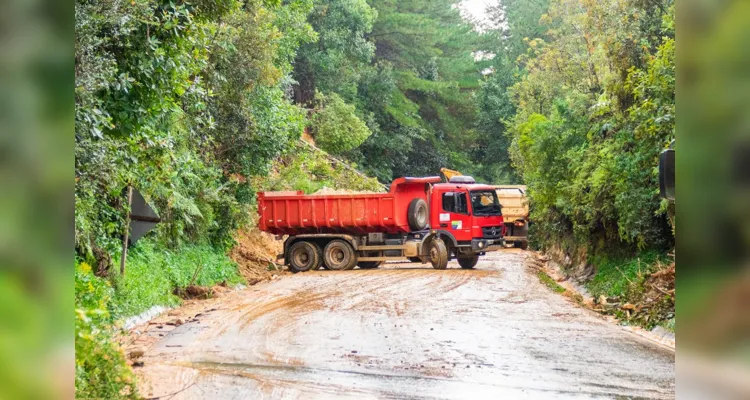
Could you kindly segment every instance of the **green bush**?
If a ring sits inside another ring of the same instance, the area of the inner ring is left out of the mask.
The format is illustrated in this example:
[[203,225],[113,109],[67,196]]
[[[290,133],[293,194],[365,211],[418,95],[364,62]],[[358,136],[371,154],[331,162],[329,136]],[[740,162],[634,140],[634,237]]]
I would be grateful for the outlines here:
[[138,398],[132,372],[127,364],[122,350],[114,339],[112,331],[113,318],[109,310],[112,301],[113,289],[106,281],[94,276],[89,265],[85,263],[81,263],[76,266],[75,275],[75,385],[77,398],[119,399],[124,398]]
[[97,248],[116,253],[126,213],[121,191],[132,183],[156,209],[162,220],[155,233],[172,250],[185,243],[208,242],[225,249],[232,245],[232,234],[247,222],[247,196],[239,196],[243,182],[232,177],[266,174],[270,166],[299,136],[305,125],[304,111],[292,103],[286,95],[297,47],[314,39],[316,34],[305,20],[313,4],[310,0],[247,3],[235,0],[191,4],[136,1],[117,8],[106,2],[75,1],[76,26],[75,153],[75,243],[78,254],[88,259]]

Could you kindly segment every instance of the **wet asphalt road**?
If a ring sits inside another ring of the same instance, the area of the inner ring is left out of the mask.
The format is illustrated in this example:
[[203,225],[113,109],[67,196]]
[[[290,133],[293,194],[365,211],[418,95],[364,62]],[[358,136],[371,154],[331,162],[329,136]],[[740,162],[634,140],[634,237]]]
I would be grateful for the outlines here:
[[324,398],[674,398],[674,354],[625,331],[545,287],[524,261],[531,253],[512,250],[493,253],[481,259],[475,270],[461,270],[453,260],[446,271],[438,271],[421,264],[388,264],[376,270],[322,271],[297,274],[228,294],[212,305],[215,310],[203,313],[198,320],[181,325],[162,337],[145,352],[143,367],[137,368],[141,395],[175,399]]

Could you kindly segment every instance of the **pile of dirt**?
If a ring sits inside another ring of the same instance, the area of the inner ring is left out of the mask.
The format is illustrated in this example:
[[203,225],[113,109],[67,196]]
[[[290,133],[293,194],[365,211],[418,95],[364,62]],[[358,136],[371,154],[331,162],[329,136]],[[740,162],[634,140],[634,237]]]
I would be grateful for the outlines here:
[[313,193],[313,195],[330,194],[382,194],[381,192],[367,191],[359,191],[343,189],[335,189],[329,188],[324,186],[324,187]]
[[305,127],[305,128],[301,136],[301,139],[306,142],[314,146],[316,145],[315,141],[310,131],[309,127]]
[[172,293],[185,300],[196,299],[207,299],[220,296],[230,290],[226,281],[225,281],[211,287],[205,286],[193,285],[191,284],[184,288],[175,288]]
[[251,285],[262,281],[269,280],[275,275],[283,273],[282,265],[277,264],[277,255],[283,252],[283,240],[276,240],[274,236],[268,233],[260,231],[256,228],[250,228],[250,229],[238,232],[235,238],[237,243],[231,251],[229,256],[239,265],[239,271],[246,280]]

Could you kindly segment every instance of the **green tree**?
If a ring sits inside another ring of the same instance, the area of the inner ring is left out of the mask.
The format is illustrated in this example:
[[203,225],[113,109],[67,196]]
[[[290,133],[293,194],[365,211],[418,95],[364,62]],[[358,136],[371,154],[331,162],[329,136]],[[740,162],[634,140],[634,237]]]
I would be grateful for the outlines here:
[[348,102],[353,102],[357,96],[357,88],[361,73],[368,65],[374,53],[374,45],[364,37],[371,31],[377,12],[368,5],[365,0],[317,0],[307,20],[318,34],[318,41],[300,47],[295,65],[294,77],[298,84],[294,86],[295,100],[298,104],[308,104],[313,100],[316,90],[326,93],[336,93]]
[[317,144],[323,149],[332,154],[339,154],[347,152],[359,146],[370,136],[370,132],[365,123],[356,116],[354,106],[346,104],[336,93],[325,95],[318,93],[316,97],[317,108],[311,122],[312,132]]
[[478,36],[470,24],[461,18],[456,1],[423,2],[415,1],[371,1],[370,5],[377,10],[378,18],[367,38],[375,44],[375,63],[370,71],[363,74],[360,84],[358,107],[368,117],[367,122],[372,134],[362,146],[349,156],[385,183],[398,176],[411,175],[434,175],[443,167],[453,167],[472,172],[474,164],[469,156],[476,134],[474,126],[476,111],[472,94],[481,76],[472,53],[478,45]]

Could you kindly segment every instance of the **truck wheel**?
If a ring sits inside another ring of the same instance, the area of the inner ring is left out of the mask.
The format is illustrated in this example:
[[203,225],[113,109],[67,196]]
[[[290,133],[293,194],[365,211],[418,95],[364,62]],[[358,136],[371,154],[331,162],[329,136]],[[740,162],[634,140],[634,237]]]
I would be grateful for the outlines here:
[[475,267],[478,261],[479,256],[477,255],[472,255],[474,256],[462,257],[458,258],[458,262],[461,268],[466,269],[471,269]]
[[364,262],[358,262],[357,266],[362,269],[372,269],[377,268],[383,263],[380,261],[368,261]]
[[436,238],[431,241],[430,246],[429,255],[430,261],[434,269],[442,270],[447,268],[448,260],[448,252],[445,244],[440,238]]
[[419,231],[423,230],[427,227],[428,219],[427,203],[421,198],[416,198],[411,201],[408,208],[408,220],[409,226],[412,231]]
[[300,241],[293,244],[289,250],[289,260],[290,264],[289,267],[292,272],[304,272],[314,268],[319,268],[320,262],[320,249],[312,243],[305,241]]
[[323,266],[323,254],[320,245],[314,242],[307,242],[313,245],[316,251],[317,257],[318,255],[318,260],[317,264],[310,269],[314,271],[319,270],[324,267]]
[[331,270],[352,270],[356,264],[356,260],[357,258],[353,248],[350,244],[342,240],[336,239],[328,243],[325,247],[323,254],[326,267]]
[[524,250],[526,250],[528,247],[528,242],[527,240],[523,240],[523,241],[516,242],[514,243],[515,247],[518,247]]

